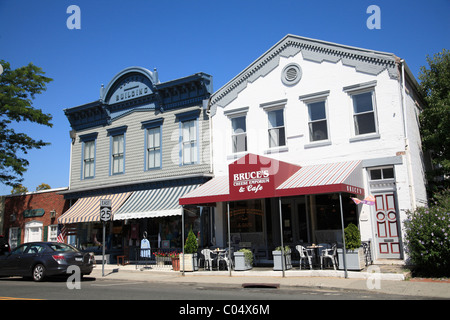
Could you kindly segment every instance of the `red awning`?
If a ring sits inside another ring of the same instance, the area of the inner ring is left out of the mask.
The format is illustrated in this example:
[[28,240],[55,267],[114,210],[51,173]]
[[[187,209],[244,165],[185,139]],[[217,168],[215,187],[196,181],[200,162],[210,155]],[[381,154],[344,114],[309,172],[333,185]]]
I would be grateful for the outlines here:
[[307,166],[303,167],[290,177],[277,188],[277,192],[278,196],[286,196],[322,193],[344,192],[364,195],[364,191],[361,161],[350,161],[316,165]]
[[327,193],[343,192],[364,195],[361,161],[351,161],[308,166],[302,167],[266,157],[249,154],[229,165],[229,175],[214,178],[195,190],[179,199],[180,205],[214,203],[214,202],[237,201],[251,199]]

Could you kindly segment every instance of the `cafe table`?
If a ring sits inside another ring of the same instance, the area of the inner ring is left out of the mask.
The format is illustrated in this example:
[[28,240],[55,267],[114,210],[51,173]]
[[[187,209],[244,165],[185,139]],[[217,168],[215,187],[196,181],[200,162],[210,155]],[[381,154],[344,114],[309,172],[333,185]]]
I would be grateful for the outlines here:
[[309,246],[307,246],[307,249],[309,249],[313,251],[314,253],[314,260],[313,267],[314,267],[318,269],[322,268],[321,267],[320,262],[320,249],[324,246],[313,244]]
[[217,248],[213,250],[212,249],[212,254],[213,252],[216,256],[215,258],[216,260],[217,270],[221,270],[218,268],[220,267],[219,264],[219,259],[220,259],[222,255],[226,253],[226,250],[225,249]]

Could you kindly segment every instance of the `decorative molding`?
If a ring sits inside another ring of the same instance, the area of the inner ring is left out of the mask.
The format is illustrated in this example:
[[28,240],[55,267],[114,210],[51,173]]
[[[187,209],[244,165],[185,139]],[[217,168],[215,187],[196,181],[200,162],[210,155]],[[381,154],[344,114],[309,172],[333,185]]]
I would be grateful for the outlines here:
[[342,61],[343,65],[354,67],[356,71],[376,75],[378,75],[386,69],[392,79],[398,79],[398,72],[396,64],[397,58],[394,54],[358,48],[319,40],[311,39],[293,35],[287,35],[259,58],[211,96],[211,116],[215,115],[217,107],[224,107],[237,98],[238,94],[247,87],[247,84],[267,75],[279,65],[280,57],[288,58],[293,57],[301,52],[305,60],[321,63],[325,61],[335,63]]
[[78,131],[99,126],[105,126],[110,125],[114,121],[135,112],[154,110],[161,113],[167,110],[190,107],[198,105],[203,106],[203,101],[209,99],[212,92],[212,76],[203,73],[199,73],[186,77],[159,84],[156,73],[140,67],[131,67],[123,70],[116,75],[110,82],[106,88],[101,88],[100,100],[80,106],[63,110],[65,114],[74,130]]

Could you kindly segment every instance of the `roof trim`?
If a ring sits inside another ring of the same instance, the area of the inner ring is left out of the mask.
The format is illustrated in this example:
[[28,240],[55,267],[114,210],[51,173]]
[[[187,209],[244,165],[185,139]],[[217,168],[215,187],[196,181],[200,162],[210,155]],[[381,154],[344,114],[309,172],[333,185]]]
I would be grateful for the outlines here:
[[246,88],[248,82],[252,83],[259,78],[268,74],[279,65],[280,57],[292,57],[302,52],[304,59],[321,63],[324,61],[335,62],[342,61],[343,65],[354,67],[357,71],[376,75],[387,70],[391,78],[398,79],[397,63],[398,59],[394,54],[355,47],[319,40],[288,34],[271,48],[231,80],[215,92],[211,97],[211,115],[215,114],[217,106],[224,107],[236,98],[240,91]]

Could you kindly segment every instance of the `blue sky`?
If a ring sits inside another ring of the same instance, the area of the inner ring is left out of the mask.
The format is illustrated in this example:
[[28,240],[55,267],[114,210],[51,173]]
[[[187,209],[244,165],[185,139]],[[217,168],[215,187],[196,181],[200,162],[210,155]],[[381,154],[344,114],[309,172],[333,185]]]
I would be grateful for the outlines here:
[[[358,47],[394,53],[405,60],[417,79],[421,65],[426,65],[426,56],[450,47],[450,0],[411,1],[401,0],[351,0],[347,1],[265,0],[166,0],[162,1],[144,0],[114,1],[98,0],[83,1],[79,0],[0,0],[0,58],[11,63],[13,69],[31,62],[40,67],[53,79],[46,91],[34,100],[34,106],[53,115],[53,128],[19,123],[18,128],[34,137],[51,143],[51,146],[29,152],[27,156],[31,164],[24,176],[24,185],[32,192],[40,183],[47,183],[53,188],[66,187],[69,183],[70,140],[69,136],[70,126],[62,110],[97,100],[101,84],[106,85],[121,70],[130,66],[141,66],[152,70],[157,67],[160,81],[165,82],[200,72],[211,74],[214,78],[214,91],[221,87],[286,35],[293,34]],[[81,11],[81,29],[68,29],[66,23],[71,14],[66,12],[69,5],[78,5]],[[380,7],[381,29],[368,29],[366,23],[371,14],[366,12],[370,4]],[[11,188],[0,184],[0,194],[9,194]]]

